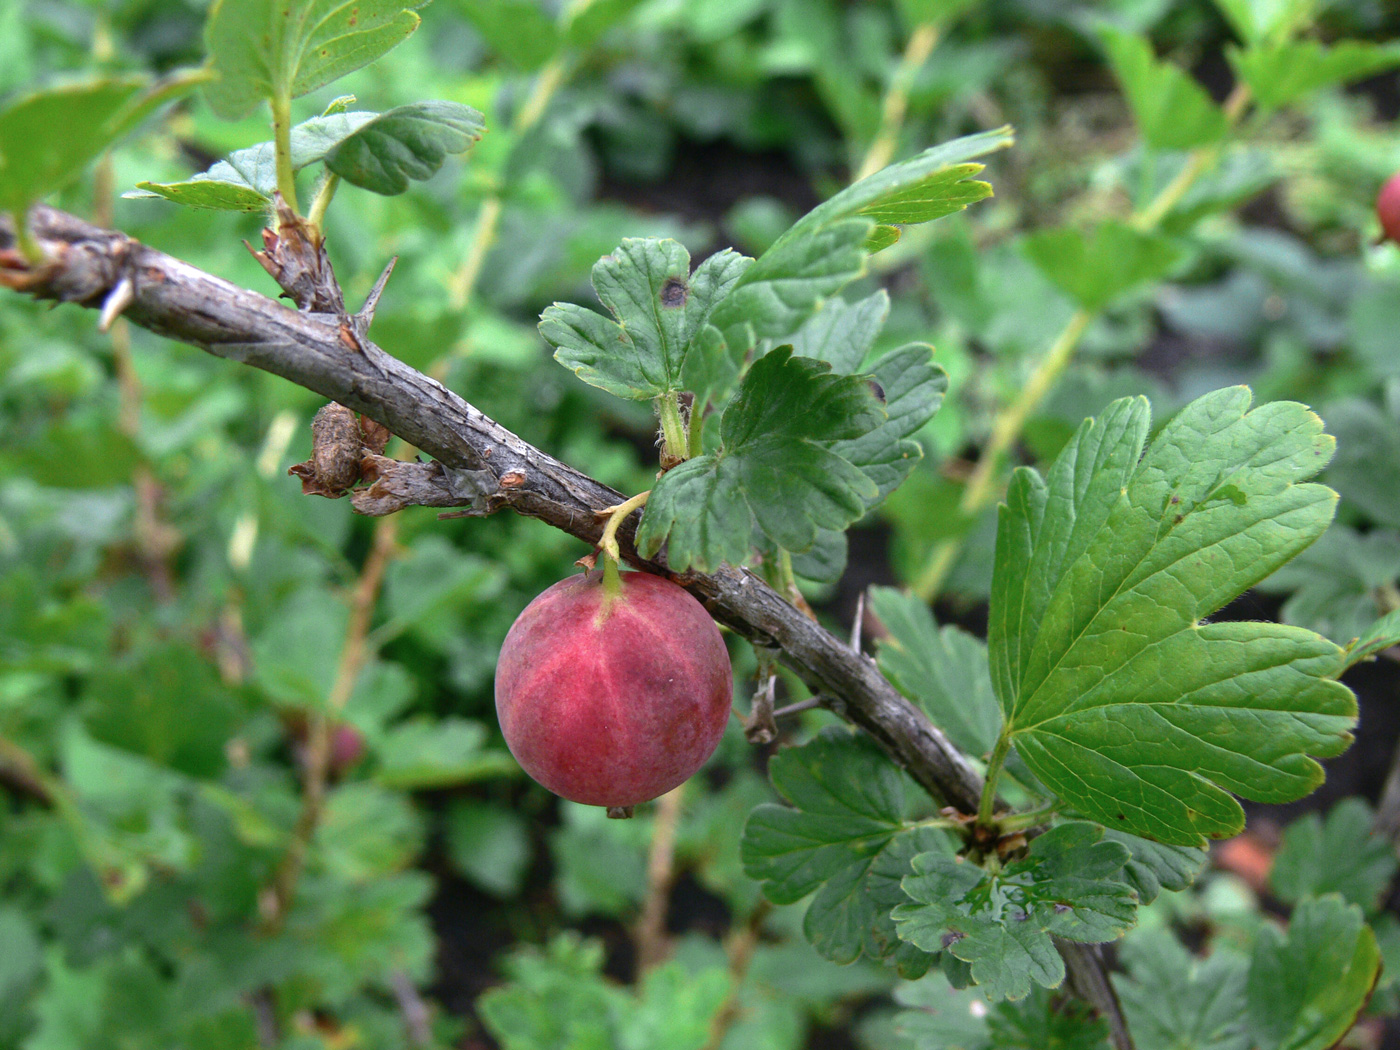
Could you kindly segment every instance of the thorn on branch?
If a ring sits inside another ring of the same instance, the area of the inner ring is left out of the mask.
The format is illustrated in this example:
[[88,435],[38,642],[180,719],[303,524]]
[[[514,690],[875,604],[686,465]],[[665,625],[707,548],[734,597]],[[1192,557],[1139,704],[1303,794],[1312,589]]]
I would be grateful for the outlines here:
[[129,275],[124,274],[108,294],[104,300],[100,314],[98,328],[102,332],[108,332],[117,319],[135,298],[134,282]]
[[399,257],[394,255],[387,264],[371,290],[359,312],[353,317],[360,334],[366,333],[372,322],[379,300],[388,280],[393,272]]

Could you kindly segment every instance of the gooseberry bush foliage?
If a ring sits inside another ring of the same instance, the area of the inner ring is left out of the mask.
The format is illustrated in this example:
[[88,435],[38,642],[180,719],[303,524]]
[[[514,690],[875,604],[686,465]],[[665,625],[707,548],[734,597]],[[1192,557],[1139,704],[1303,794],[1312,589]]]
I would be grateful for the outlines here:
[[[771,737],[776,682],[797,701],[761,786],[734,732],[720,749],[737,773],[700,804],[708,824],[681,834],[737,915],[730,953],[690,941],[624,988],[605,977],[602,947],[565,936],[512,956],[472,1009],[502,1047],[796,1045],[794,1005],[748,975],[763,938],[793,932],[866,991],[894,986],[900,1013],[870,1037],[922,1048],[1106,1047],[1323,1050],[1398,1001],[1381,957],[1399,955],[1400,926],[1381,908],[1395,858],[1359,799],[1290,824],[1264,884],[1289,921],[1212,914],[1212,952],[1198,959],[1171,931],[1199,919],[1209,844],[1245,830],[1242,804],[1302,800],[1351,742],[1359,708],[1342,675],[1397,643],[1395,509],[1368,450],[1400,446],[1390,407],[1340,400],[1340,444],[1308,404],[1213,382],[1177,404],[1105,382],[1058,415],[1036,416],[1080,349],[1133,340],[1134,312],[1161,283],[1203,267],[1234,210],[1280,178],[1264,149],[1268,120],[1400,64],[1400,48],[1359,39],[1323,42],[1309,3],[1217,0],[1234,90],[1220,102],[1181,64],[1156,54],[1132,5],[1076,24],[1115,77],[1137,139],[1111,166],[1125,197],[1093,221],[1030,228],[1012,258],[968,233],[1000,163],[1021,149],[1009,125],[915,144],[899,137],[916,62],[978,4],[906,0],[894,9],[909,44],[874,97],[819,14],[775,2],[772,20],[810,52],[808,75],[852,151],[853,179],[803,215],[701,259],[639,216],[591,267],[592,294],[544,307],[536,336],[473,304],[488,243],[510,206],[550,196],[531,170],[568,129],[545,120],[552,91],[617,39],[655,31],[661,5],[597,0],[562,7],[461,0],[453,10],[481,43],[534,85],[502,119],[485,90],[367,110],[352,95],[322,99],[297,123],[293,105],[390,56],[435,10],[399,0],[216,0],[203,26],[204,65],[158,78],[132,71],[19,94],[0,107],[0,206],[15,233],[0,271],[21,292],[51,264],[29,209],[97,163],[109,182],[120,142],[176,99],[232,123],[271,114],[270,141],[241,140],[195,175],[130,172],[136,206],[250,213],[270,228],[262,261],[293,298],[298,276],[267,264],[281,238],[368,255],[347,215],[420,198],[394,221],[431,223],[433,177],[462,154],[481,201],[464,265],[442,282],[453,311],[424,323],[420,304],[380,323],[394,331],[552,353],[587,388],[560,455],[626,489],[599,556],[616,560],[617,527],[636,511],[635,555],[683,583],[742,567],[805,614],[846,572],[850,528],[883,515],[901,546],[909,587],[868,590],[878,670],[978,771],[981,797],[961,807],[909,775],[872,736],[834,720],[855,697],[811,697],[773,651],[734,644],[751,739]],[[510,783],[517,769],[485,722],[440,710],[406,716],[416,686],[389,646],[479,690],[494,661],[458,636],[500,637],[499,595],[568,571],[563,547],[465,556],[433,521],[387,570],[397,526],[377,525],[366,571],[305,572],[294,549],[341,546],[349,510],[334,502],[304,513],[265,493],[291,432],[274,419],[263,485],[210,549],[245,573],[186,604],[162,597],[146,625],[112,617],[127,591],[98,588],[101,517],[8,489],[0,512],[31,519],[5,532],[0,767],[17,801],[5,813],[0,925],[0,1047],[460,1045],[462,1025],[420,998],[433,970],[428,876],[411,868],[426,835],[410,794]],[[255,414],[264,386],[143,433],[83,419],[47,428],[47,466],[16,456],[6,470],[80,491],[100,436],[141,498],[129,557],[169,590],[155,474],[200,469],[199,429]],[[976,403],[939,363],[968,364],[921,339],[881,278],[917,262],[962,328],[1008,344],[1056,328],[984,429],[967,427]],[[625,913],[648,817],[616,829],[573,807],[551,833],[565,911]],[[455,870],[501,897],[521,889],[534,831],[501,790],[489,799],[446,797],[445,842]],[[1328,380],[1326,394],[1383,386],[1393,406],[1397,373],[1381,348],[1399,263],[1344,306],[1367,379]],[[629,471],[608,464],[603,418],[639,420],[656,435],[656,461]],[[929,600],[959,584],[986,601],[986,640],[934,618]],[[941,431],[982,447],[953,496],[926,456]],[[1252,587],[1289,592],[1282,623],[1211,619]],[[55,520],[91,563],[50,590],[34,567],[61,563],[67,548],[42,539]],[[742,4],[682,18],[700,44],[747,24]],[[314,514],[250,573],[259,524]],[[188,401],[195,378],[146,377],[154,400]],[[1066,959],[1117,970],[1098,993],[1076,986]],[[404,356],[451,382],[452,358],[405,345]],[[129,349],[112,353],[126,399],[141,388]],[[179,618],[194,611],[209,658],[181,642]],[[351,609],[325,597],[334,575],[355,586]],[[548,448],[526,410],[514,424],[523,439]],[[214,578],[207,551],[181,572]],[[27,365],[55,389],[74,378]],[[385,613],[370,629],[382,571]]]

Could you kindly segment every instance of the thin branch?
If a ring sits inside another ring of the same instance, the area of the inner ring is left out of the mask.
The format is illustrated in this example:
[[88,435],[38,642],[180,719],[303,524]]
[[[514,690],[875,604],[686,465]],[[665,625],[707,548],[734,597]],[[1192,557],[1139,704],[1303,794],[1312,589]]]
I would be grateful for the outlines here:
[[646,869],[647,889],[641,912],[634,930],[637,957],[636,972],[639,977],[665,960],[669,951],[666,924],[671,892],[676,876],[674,861],[676,838],[685,786],[682,784],[663,795],[657,802]]
[[[366,415],[437,460],[456,505],[483,515],[506,507],[542,521],[595,547],[604,527],[596,512],[620,503],[624,496],[535,448],[432,379],[388,355],[367,338],[350,330],[341,315],[293,310],[112,231],[100,229],[58,210],[38,205],[31,214],[32,228],[51,261],[32,270],[17,249],[11,223],[0,220],[0,283],[36,296],[97,308],[122,277],[130,278],[134,292],[125,316],[153,332],[200,347],[211,354],[268,371]],[[751,571],[725,565],[713,574],[669,572],[663,558],[643,560],[634,549],[635,523],[629,519],[617,532],[623,556],[636,567],[667,576],[693,593],[718,621],[758,646],[779,650],[780,657],[835,713],[863,729],[935,798],[964,812],[975,812],[983,783],[974,766],[925,715],[892,687],[871,662],[787,603]],[[1106,994],[1091,1002],[1102,1012],[1118,1011],[1105,976],[1097,974]]]

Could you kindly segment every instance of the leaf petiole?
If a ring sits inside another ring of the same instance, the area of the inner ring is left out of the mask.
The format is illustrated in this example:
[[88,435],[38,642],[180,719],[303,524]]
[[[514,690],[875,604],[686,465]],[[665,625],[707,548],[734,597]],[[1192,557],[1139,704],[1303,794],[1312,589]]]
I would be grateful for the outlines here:
[[277,187],[288,207],[295,213],[299,212],[292,159],[290,134],[291,126],[290,97],[286,95],[279,95],[270,99],[273,121],[275,159],[277,178]]
[[1010,738],[1004,726],[989,759],[983,790],[980,798],[977,819],[978,826],[992,827],[995,822],[994,814],[996,801],[996,787],[1010,748]]
[[329,205],[334,196],[340,182],[340,177],[333,172],[327,171],[320,183],[313,199],[307,218],[307,222],[317,237],[321,237],[325,214]]
[[675,391],[668,391],[656,400],[660,419],[663,442],[661,453],[662,467],[668,469],[685,461],[691,455],[686,424],[682,416],[679,403],[679,394]]
[[1059,809],[1059,799],[1052,799],[1025,811],[1010,813],[996,821],[997,829],[1004,835],[1021,831],[1046,823]]

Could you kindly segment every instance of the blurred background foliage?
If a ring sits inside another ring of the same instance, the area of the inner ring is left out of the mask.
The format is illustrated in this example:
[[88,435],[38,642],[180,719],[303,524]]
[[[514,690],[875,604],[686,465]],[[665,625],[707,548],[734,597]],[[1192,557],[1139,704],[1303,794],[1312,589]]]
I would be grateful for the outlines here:
[[[801,907],[770,907],[739,864],[739,827],[750,808],[775,797],[736,723],[704,775],[630,822],[557,800],[524,778],[502,745],[491,704],[495,653],[515,614],[586,552],[571,538],[515,516],[445,521],[419,507],[382,522],[353,517],[347,503],[302,496],[286,467],[307,455],[314,394],[121,324],[101,335],[91,313],[0,298],[0,1049],[413,1047],[823,1048],[944,1046],[919,1018],[897,1023],[892,972],[825,962],[800,935]],[[1133,216],[1181,166],[1183,154],[1144,148],[1104,50],[1103,25],[1149,41],[1221,101],[1230,94],[1232,26],[1207,0],[603,0],[563,12],[550,0],[436,0],[419,32],[381,61],[296,104],[302,120],[348,90],[377,111],[428,97],[465,102],[485,113],[490,133],[468,154],[398,198],[344,188],[326,220],[330,250],[351,301],[364,297],[389,255],[401,257],[372,332],[384,349],[431,373],[527,440],[625,492],[641,491],[655,468],[650,410],[605,397],[552,363],[533,325],[552,300],[591,302],[588,268],[625,236],[675,236],[696,255],[731,244],[752,255],[856,174],[956,135],[1011,122],[1019,142],[989,164],[997,198],[901,239],[847,298],[886,287],[893,306],[877,351],[928,340],[952,378],[949,401],[920,437],[928,453],[911,480],[855,532],[842,579],[808,588],[824,620],[848,631],[857,594],[871,583],[914,586],[948,620],[978,630],[990,575],[991,506],[967,508],[963,489],[991,430],[1076,311],[1042,235]],[[1298,398],[1321,412],[1340,448],[1324,479],[1343,494],[1337,524],[1318,545],[1224,615],[1282,618],[1346,642],[1400,597],[1400,248],[1376,243],[1375,190],[1400,164],[1400,84],[1385,73],[1246,118],[1211,170],[1162,221],[1175,249],[1162,278],[1113,296],[1088,321],[1072,364],[1026,420],[1015,456],[1042,463],[1113,397],[1145,392],[1159,421],[1205,390],[1246,381],[1261,399]],[[139,181],[175,182],[268,135],[265,116],[223,123],[195,96],[126,141],[57,202],[244,286],[276,291],[239,240],[257,241],[261,218],[119,197]],[[1293,810],[1264,811],[1190,894],[1165,894],[1143,913],[1148,926],[1189,931],[1191,945],[1244,943],[1266,913],[1333,886],[1297,857],[1371,851],[1347,896],[1369,911],[1393,960],[1400,931],[1382,912],[1395,860],[1359,800],[1289,828],[1295,858],[1262,875]],[[0,4],[0,97],[95,69],[164,71],[202,62],[202,0],[6,0]],[[1360,745],[1334,764],[1321,807],[1346,794],[1378,796],[1400,725],[1394,665],[1383,660],[1353,673],[1364,703]],[[1317,13],[1317,37],[1388,41],[1400,34],[1400,9],[1381,0],[1334,0]],[[335,714],[323,806],[306,816],[307,727],[318,710]],[[902,1007],[948,1008],[922,984],[896,990]],[[752,690],[754,655],[734,645],[739,696]],[[812,711],[784,725],[791,742],[831,719]],[[1010,1021],[995,1046],[1046,1046]],[[1349,1038],[1379,1046],[1383,1022],[1372,1019]],[[1371,1005],[1376,1018],[1396,1002],[1387,983]]]

